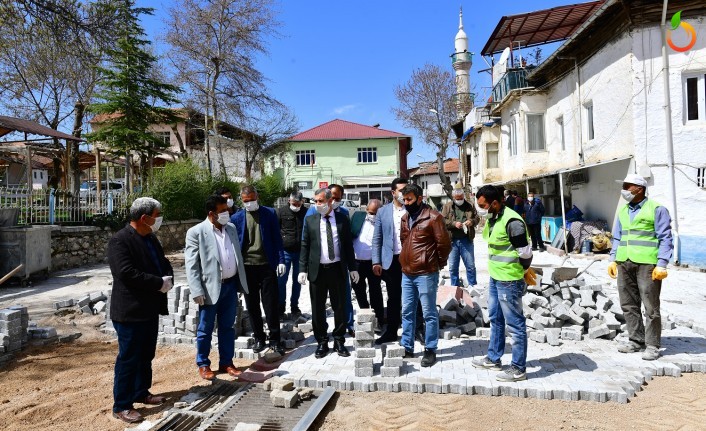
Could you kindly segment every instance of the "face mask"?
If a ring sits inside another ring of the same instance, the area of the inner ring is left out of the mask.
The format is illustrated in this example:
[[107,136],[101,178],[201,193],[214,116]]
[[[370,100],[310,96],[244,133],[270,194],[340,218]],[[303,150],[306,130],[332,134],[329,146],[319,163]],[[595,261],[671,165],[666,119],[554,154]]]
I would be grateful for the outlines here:
[[159,216],[161,217],[158,217],[154,218],[155,222],[154,224],[150,226],[151,229],[153,233],[155,233],[159,230],[163,220],[163,217]]
[[488,210],[486,209],[481,208],[478,206],[476,206],[476,210],[479,216],[485,218],[487,218],[489,214]]
[[323,216],[324,215],[325,215],[329,212],[329,208],[328,204],[318,205],[319,204],[315,205],[316,211]]
[[419,210],[421,206],[418,202],[415,201],[413,204],[409,205],[405,204],[405,208],[409,214],[416,214]]
[[247,202],[244,202],[243,205],[247,212],[257,211],[259,208],[259,206],[257,201],[251,201]]
[[228,212],[227,211],[218,214],[217,221],[219,224],[223,226],[227,224],[230,220],[230,216]]
[[635,198],[635,196],[631,191],[627,190],[622,190],[621,193],[622,198],[627,201],[630,202]]
[[374,223],[376,215],[372,214],[369,214],[366,216],[366,220],[370,222],[370,223]]
[[296,213],[300,211],[301,207],[299,205],[299,207],[292,205],[290,205],[290,210]]
[[400,191],[398,194],[397,192],[396,198],[399,203],[404,205],[404,198],[402,193]]
[[464,199],[454,199],[454,203],[458,206],[462,206],[465,201]]
[[234,200],[232,198],[228,198],[230,199],[227,199],[227,206],[228,208],[232,208],[234,204]]
[[533,196],[528,196],[527,199],[528,202],[533,202],[534,198]]
[[332,206],[332,207],[334,210],[340,207],[342,203],[342,201],[333,201]]

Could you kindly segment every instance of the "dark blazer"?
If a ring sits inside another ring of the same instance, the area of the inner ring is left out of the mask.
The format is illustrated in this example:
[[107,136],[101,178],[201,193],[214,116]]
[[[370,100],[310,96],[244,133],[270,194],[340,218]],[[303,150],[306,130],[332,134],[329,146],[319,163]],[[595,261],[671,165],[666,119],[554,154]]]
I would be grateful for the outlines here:
[[[273,208],[260,206],[258,210],[259,216],[259,227],[266,257],[271,268],[276,271],[278,264],[284,264],[284,254],[283,245],[279,222]],[[249,243],[246,226],[246,210],[242,209],[231,216],[231,221],[236,227],[241,247],[241,251],[245,252],[244,245]]]
[[352,238],[356,238],[359,236],[368,214],[366,211],[356,211],[351,217],[351,226]]
[[109,241],[107,251],[108,260],[113,279],[110,309],[110,316],[112,320],[120,322],[139,322],[157,319],[160,314],[167,315],[167,295],[159,291],[163,283],[162,276],[167,275],[173,276],[173,268],[165,256],[161,244],[154,234],[150,234],[146,237],[155,247],[161,267],[161,272],[156,266],[143,238],[132,226],[128,225],[116,233]]
[[[321,215],[317,213],[306,218],[303,233],[302,244],[300,254],[300,272],[308,273],[309,280],[315,282],[318,276],[318,272],[321,258],[321,245],[320,232],[319,228],[321,219]],[[336,226],[338,237],[342,267],[348,271],[357,271],[357,263],[355,259],[349,217],[338,212],[332,212],[335,216]],[[342,275],[344,282],[347,274],[343,271]]]

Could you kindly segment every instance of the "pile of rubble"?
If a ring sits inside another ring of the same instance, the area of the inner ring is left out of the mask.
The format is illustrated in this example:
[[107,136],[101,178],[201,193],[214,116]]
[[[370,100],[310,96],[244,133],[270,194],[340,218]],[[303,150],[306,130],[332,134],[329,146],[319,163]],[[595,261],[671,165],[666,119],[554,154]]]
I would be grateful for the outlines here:
[[96,315],[107,310],[108,306],[108,299],[109,293],[107,294],[101,291],[96,291],[76,299],[71,298],[66,300],[55,302],[54,306],[57,311],[65,309],[76,308],[83,314]]
[[273,377],[263,383],[265,391],[271,391],[270,396],[272,403],[275,407],[293,408],[296,407],[300,400],[309,400],[314,394],[314,389],[308,388],[295,388],[293,382],[279,377]]

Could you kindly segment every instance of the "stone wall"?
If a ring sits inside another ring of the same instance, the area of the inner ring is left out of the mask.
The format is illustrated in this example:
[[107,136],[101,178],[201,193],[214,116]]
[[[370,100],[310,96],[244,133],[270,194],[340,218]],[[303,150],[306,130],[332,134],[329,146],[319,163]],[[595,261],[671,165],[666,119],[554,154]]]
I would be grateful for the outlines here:
[[[108,228],[102,228],[90,226],[54,226],[52,231],[51,242],[52,270],[62,270],[87,265],[107,262],[107,245],[114,232]],[[164,222],[157,235],[163,247],[166,252],[182,250],[185,244],[185,238],[187,230],[202,220],[193,220]]]

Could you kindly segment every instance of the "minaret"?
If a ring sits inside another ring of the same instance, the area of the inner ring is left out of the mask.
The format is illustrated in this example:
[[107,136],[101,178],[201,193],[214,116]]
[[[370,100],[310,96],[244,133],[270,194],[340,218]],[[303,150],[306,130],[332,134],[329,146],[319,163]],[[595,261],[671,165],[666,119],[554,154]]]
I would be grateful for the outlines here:
[[451,55],[453,67],[455,71],[455,79],[456,87],[455,102],[458,120],[463,120],[473,107],[473,101],[470,89],[470,84],[469,73],[472,63],[472,55],[468,50],[468,37],[463,29],[462,12],[462,7],[459,14],[459,29],[455,38],[455,52]]

